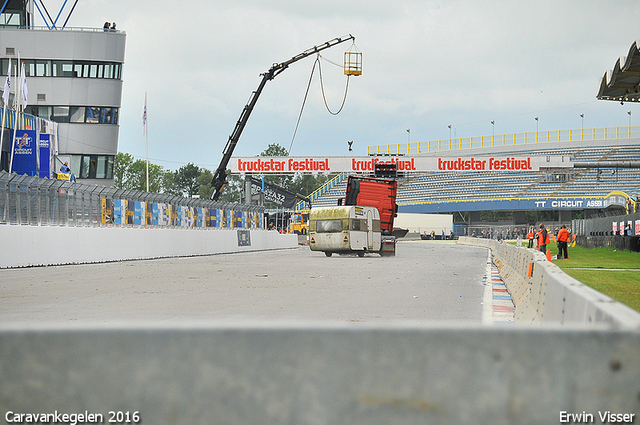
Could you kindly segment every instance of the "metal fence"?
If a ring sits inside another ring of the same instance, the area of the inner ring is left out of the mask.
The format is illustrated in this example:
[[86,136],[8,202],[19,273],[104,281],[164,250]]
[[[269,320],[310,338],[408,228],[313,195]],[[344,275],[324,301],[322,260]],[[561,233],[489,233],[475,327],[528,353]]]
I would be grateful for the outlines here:
[[626,215],[587,219],[573,220],[573,225],[575,232],[583,236],[614,236],[627,235],[626,229],[630,230],[629,236],[640,236],[640,213],[635,213]]
[[264,207],[197,199],[193,199],[167,194],[161,194],[91,185],[61,180],[43,179],[37,177],[0,171],[0,224],[43,226],[96,227],[115,226],[201,227],[263,228]]

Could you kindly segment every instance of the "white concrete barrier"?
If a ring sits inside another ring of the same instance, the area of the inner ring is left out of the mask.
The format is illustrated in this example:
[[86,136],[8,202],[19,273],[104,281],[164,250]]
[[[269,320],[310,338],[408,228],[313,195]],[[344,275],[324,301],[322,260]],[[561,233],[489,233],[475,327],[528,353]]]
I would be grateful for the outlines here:
[[0,268],[85,263],[202,255],[275,249],[293,248],[298,246],[297,235],[282,235],[277,232],[258,229],[205,229],[165,228],[154,229],[113,227],[103,228],[2,225],[0,229]]
[[102,414],[104,420],[78,423],[109,423],[109,419],[121,418],[117,423],[167,425],[255,424],[376,425],[434,424],[481,425],[545,425],[563,423],[563,415],[588,413],[595,419],[570,423],[600,423],[599,414],[635,415],[634,423],[638,423],[640,386],[640,340],[637,333],[568,327],[450,326],[337,324],[333,325],[295,324],[267,325],[253,324],[188,326],[165,328],[126,325],[122,327],[83,327],[13,328],[0,325],[0,424],[34,422],[14,419],[16,414]]
[[[604,324],[614,329],[627,329],[640,331],[640,313],[583,284],[565,273],[557,266],[547,260],[544,254],[534,250],[488,239],[461,237],[459,243],[486,247],[492,250],[494,260],[500,271],[501,276],[514,301],[516,323],[540,323],[586,325]],[[529,277],[530,266],[532,271]]]

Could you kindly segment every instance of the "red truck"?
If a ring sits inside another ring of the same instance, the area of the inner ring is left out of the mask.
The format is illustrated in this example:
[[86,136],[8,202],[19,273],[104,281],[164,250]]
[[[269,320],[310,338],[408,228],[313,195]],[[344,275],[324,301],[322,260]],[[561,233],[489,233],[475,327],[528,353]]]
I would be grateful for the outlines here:
[[394,220],[397,215],[398,208],[396,203],[397,187],[397,180],[368,177],[354,176],[352,175],[348,177],[344,206],[367,206],[376,207],[380,214],[381,245],[380,252],[381,255],[395,256],[396,238],[393,234]]

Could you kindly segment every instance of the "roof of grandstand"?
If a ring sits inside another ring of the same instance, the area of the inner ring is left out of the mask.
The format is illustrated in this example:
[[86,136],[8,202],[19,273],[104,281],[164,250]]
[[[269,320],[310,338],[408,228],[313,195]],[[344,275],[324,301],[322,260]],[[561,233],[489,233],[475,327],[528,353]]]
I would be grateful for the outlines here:
[[[516,171],[509,172],[471,171],[429,172],[406,174],[399,181],[397,202],[401,212],[442,212],[496,210],[567,209],[605,208],[614,204],[623,208],[628,201],[633,201],[640,197],[640,168],[615,168],[604,166],[600,168],[577,168],[544,172]],[[506,146],[491,144],[479,148],[457,149],[416,154],[422,156],[467,156],[490,155],[494,156],[541,155],[558,155],[569,156],[574,163],[584,162],[595,163],[603,161],[610,163],[618,161],[637,161],[640,157],[640,137],[622,139],[582,140],[521,144]],[[344,197],[346,181],[343,176],[339,176],[310,196],[314,206],[336,205],[338,198]]]
[[625,101],[631,101],[635,102],[640,101],[640,47],[640,40],[634,42],[631,47],[627,56],[620,57],[616,62],[613,69],[606,71],[601,80],[597,98],[602,100]]

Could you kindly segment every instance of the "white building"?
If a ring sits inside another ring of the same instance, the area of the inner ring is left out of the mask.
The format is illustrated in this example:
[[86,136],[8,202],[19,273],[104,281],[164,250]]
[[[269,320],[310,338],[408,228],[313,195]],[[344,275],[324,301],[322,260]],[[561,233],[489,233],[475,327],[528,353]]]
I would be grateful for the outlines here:
[[[18,54],[25,67],[28,89],[28,104],[25,113],[59,122],[58,155],[54,162],[54,170],[58,170],[63,163],[68,161],[73,173],[83,182],[109,186],[113,184],[113,167],[118,148],[119,121],[123,84],[122,80],[126,35],[123,31],[100,28],[69,28],[56,25],[41,27],[33,27],[34,7],[33,0],[8,0],[0,14],[0,75],[7,76],[9,57],[13,67],[17,62]],[[4,160],[10,151],[8,144],[2,147],[3,169],[8,169]]]

